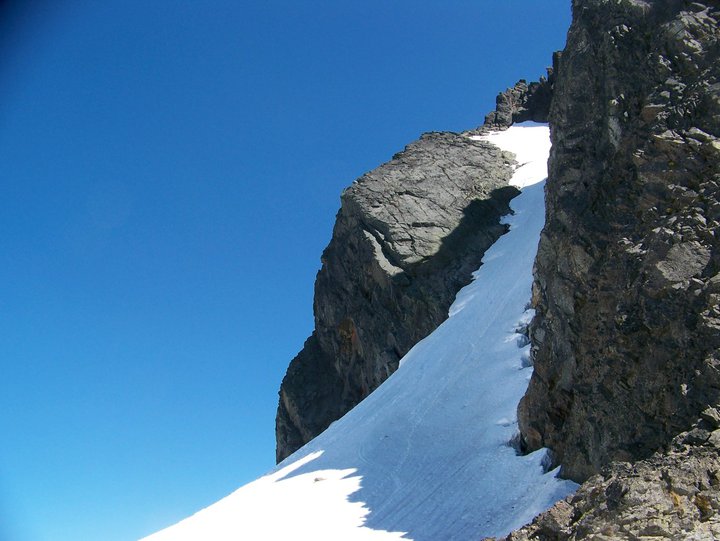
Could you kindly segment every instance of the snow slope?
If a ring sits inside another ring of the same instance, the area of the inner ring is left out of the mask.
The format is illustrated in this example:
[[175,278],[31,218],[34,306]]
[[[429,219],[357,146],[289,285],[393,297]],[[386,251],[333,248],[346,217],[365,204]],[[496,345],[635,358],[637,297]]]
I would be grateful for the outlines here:
[[517,432],[516,407],[526,388],[532,368],[528,367],[529,344],[519,331],[533,316],[526,308],[530,295],[532,266],[544,217],[543,183],[549,146],[548,127],[527,122],[486,138],[502,148],[516,153],[521,164],[512,180],[523,192],[511,202],[514,214],[506,218],[511,229],[488,250],[473,282],[462,290],[450,310],[450,318],[406,355],[398,371],[358,406],[268,474],[178,524],[148,537],[144,541],[220,541],[301,539],[316,540],[373,540],[412,539],[417,541],[466,540],[502,535],[531,520],[534,516],[574,490],[576,485],[543,471],[544,450],[520,457],[508,443]]

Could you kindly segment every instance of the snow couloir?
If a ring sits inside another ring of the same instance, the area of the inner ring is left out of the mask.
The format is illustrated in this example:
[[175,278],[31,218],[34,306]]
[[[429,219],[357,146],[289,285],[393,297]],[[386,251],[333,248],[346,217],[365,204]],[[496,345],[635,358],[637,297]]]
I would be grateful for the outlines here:
[[544,220],[544,182],[550,143],[547,125],[524,123],[482,138],[516,154],[519,164],[510,182],[523,191],[510,203],[514,213],[505,219],[510,228],[486,253],[472,283],[459,292],[447,320],[403,357],[400,368],[378,389],[326,431],[278,465],[276,469],[211,506],[142,541],[219,541],[305,539],[338,541],[412,539],[416,541],[467,540],[507,534],[578,488],[576,484],[556,478],[557,471],[544,472],[545,450],[519,457],[509,442],[517,434],[516,409],[530,379],[529,346],[522,330],[533,317],[529,305],[533,261]]

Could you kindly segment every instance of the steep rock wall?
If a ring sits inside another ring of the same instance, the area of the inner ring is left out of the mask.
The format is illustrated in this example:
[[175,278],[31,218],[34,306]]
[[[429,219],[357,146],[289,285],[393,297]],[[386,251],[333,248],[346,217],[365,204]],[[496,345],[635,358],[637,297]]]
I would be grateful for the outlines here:
[[360,178],[344,192],[331,241],[322,256],[322,267],[316,278],[314,304],[315,330],[297,357],[292,361],[282,382],[276,424],[278,462],[317,435],[363,399],[396,369],[400,358],[416,343],[437,327],[444,319],[457,291],[469,282],[486,249],[507,229],[499,219],[510,211],[508,202],[519,192],[508,185],[513,157],[489,143],[471,140],[466,134],[430,133],[423,136],[390,161]]
[[613,460],[630,461],[647,458],[698,419],[700,412],[720,401],[720,107],[719,15],[717,2],[614,0],[576,0],[566,48],[559,60],[550,117],[553,147],[546,190],[547,223],[540,242],[533,296],[537,315],[531,326],[535,371],[518,413],[523,440],[527,448],[551,447],[565,475],[581,482]]

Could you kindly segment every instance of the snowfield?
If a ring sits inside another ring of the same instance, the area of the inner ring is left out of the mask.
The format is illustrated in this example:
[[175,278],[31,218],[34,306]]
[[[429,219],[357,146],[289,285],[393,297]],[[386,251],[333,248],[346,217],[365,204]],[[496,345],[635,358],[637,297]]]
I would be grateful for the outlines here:
[[269,473],[182,522],[148,537],[143,541],[348,540],[474,540],[507,534],[576,489],[576,484],[556,478],[557,471],[544,472],[545,450],[519,457],[508,442],[517,434],[516,409],[530,378],[529,345],[521,331],[533,316],[529,304],[533,262],[544,218],[544,183],[549,146],[549,129],[544,125],[525,123],[484,138],[517,155],[519,164],[512,182],[523,190],[511,203],[514,213],[506,219],[511,229],[488,250],[472,283],[459,292],[446,321],[406,355],[396,373],[358,406]]

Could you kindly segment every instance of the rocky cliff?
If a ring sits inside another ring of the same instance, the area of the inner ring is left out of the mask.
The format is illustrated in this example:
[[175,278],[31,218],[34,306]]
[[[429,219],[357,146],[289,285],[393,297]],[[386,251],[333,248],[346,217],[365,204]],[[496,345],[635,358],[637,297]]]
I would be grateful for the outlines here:
[[437,327],[444,319],[457,291],[469,282],[486,249],[507,229],[499,219],[509,212],[508,201],[519,192],[506,184],[511,174],[512,156],[485,142],[472,140],[465,135],[450,133],[427,133],[385,164],[359,178],[343,194],[331,242],[322,255],[322,267],[316,278],[314,304],[315,330],[289,368],[281,386],[276,425],[278,462],[296,450],[361,401],[397,368],[399,359],[416,343]]
[[566,476],[582,481],[611,461],[645,459],[698,419],[700,412],[720,399],[720,230],[720,81],[718,4],[676,1],[648,2],[632,0],[579,0],[573,3],[573,22],[558,67],[550,116],[552,143],[546,197],[547,220],[537,255],[534,297],[537,315],[530,329],[536,370],[518,412],[523,437],[529,448],[551,447]]
[[566,476],[585,482],[577,493],[510,536],[505,541],[597,539],[709,540],[720,538],[720,389],[720,53],[720,13],[717,2],[613,0],[575,0],[567,45],[557,64],[550,121],[553,146],[546,192],[547,220],[537,255],[533,300],[537,313],[530,330],[535,371],[518,413],[525,448],[551,447]]

